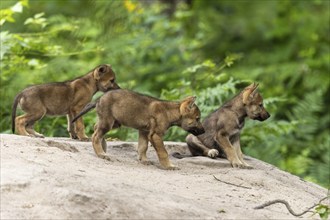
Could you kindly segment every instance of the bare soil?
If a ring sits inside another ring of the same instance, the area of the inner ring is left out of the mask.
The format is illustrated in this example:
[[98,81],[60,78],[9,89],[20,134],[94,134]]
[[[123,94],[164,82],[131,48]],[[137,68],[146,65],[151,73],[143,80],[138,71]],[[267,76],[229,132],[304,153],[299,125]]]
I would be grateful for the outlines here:
[[[253,208],[268,201],[278,199],[286,200],[295,212],[301,212],[316,203],[322,198],[327,196],[328,191],[320,186],[303,180],[262,161],[247,156],[248,163],[255,169],[233,169],[226,159],[212,159],[204,157],[190,157],[182,159],[178,159],[171,157],[171,161],[179,166],[180,170],[169,171],[161,169],[153,147],[149,147],[148,156],[152,165],[143,165],[137,159],[136,142],[108,142],[108,153],[113,161],[107,161],[97,158],[90,142],[82,142],[65,138],[46,138],[42,139],[26,137],[15,135],[1,134],[1,219],[319,219],[318,214],[308,213],[300,217],[295,217],[291,215],[283,204],[277,204],[258,210]],[[190,154],[185,143],[166,142],[166,146],[169,153],[178,152],[185,154]],[[324,202],[329,205],[329,200]]]

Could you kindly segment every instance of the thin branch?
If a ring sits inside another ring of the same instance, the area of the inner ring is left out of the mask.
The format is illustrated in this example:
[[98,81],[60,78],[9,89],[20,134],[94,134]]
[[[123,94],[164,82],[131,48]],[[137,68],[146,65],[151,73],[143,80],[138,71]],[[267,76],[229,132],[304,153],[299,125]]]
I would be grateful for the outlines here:
[[226,184],[234,186],[243,188],[248,189],[253,189],[250,187],[248,187],[234,184],[229,182],[223,181],[219,179],[215,176],[213,174],[213,176],[216,180]]
[[277,203],[281,203],[285,205],[289,212],[293,215],[297,217],[303,215],[308,212],[312,209],[318,205],[324,200],[328,198],[328,196],[323,198],[316,204],[315,204],[309,208],[304,211],[300,213],[295,213],[290,206],[287,201],[278,199],[278,200],[269,201],[261,205],[254,208],[255,209],[262,209],[266,207]]

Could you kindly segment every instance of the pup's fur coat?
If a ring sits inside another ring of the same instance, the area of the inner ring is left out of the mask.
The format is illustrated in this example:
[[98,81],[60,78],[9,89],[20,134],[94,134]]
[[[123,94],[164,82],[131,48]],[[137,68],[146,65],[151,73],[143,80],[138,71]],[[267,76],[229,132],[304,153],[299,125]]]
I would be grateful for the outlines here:
[[180,127],[187,131],[197,135],[202,134],[204,131],[200,121],[200,111],[194,103],[196,97],[190,97],[178,102],[160,100],[149,96],[139,94],[132,91],[121,89],[107,92],[100,98],[96,104],[89,104],[83,110],[74,120],[87,112],[96,106],[97,108],[98,121],[94,128],[94,133],[92,137],[92,141],[95,152],[99,158],[110,160],[109,156],[105,154],[107,146],[105,141],[104,136],[110,129],[118,127],[121,125],[133,128],[139,130],[138,150],[139,160],[143,163],[148,163],[146,154],[149,140],[156,150],[160,163],[164,169],[177,169],[169,160],[168,154],[164,146],[163,137],[168,128],[175,125]]
[[[240,145],[240,133],[244,125],[244,121],[246,117],[256,120],[263,121],[270,117],[269,113],[266,110],[263,105],[263,98],[257,90],[258,84],[253,83],[242,91],[236,96],[221,107],[209,115],[202,123],[205,129],[205,133],[197,136],[189,135],[186,137],[186,141],[193,156],[207,156],[213,158],[220,156],[225,156],[230,162],[233,167],[242,168],[253,168],[244,161]],[[172,156],[181,157],[178,155],[174,155]]]
[[[41,119],[46,115],[67,115],[68,119],[68,128],[71,138],[82,140],[88,140],[88,138],[85,134],[84,129],[84,124],[81,117],[74,125],[70,121],[82,110],[85,105],[91,101],[93,95],[98,91],[106,92],[111,89],[118,89],[119,87],[115,81],[115,74],[110,65],[100,65],[85,75],[70,81],[51,83],[31,86],[25,89],[15,97],[12,110],[12,130],[15,134],[15,126],[17,129],[17,134],[36,137],[45,137],[37,132],[33,129],[35,122]],[[18,104],[25,113],[25,114],[16,118],[16,111]]]

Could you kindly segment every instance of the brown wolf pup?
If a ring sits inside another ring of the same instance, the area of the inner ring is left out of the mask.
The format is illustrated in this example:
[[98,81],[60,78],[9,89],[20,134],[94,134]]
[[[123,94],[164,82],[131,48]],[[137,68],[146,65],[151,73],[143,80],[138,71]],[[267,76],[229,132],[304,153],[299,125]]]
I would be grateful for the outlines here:
[[[223,154],[224,153],[226,158],[230,161],[231,165],[236,168],[253,168],[244,161],[240,145],[240,133],[244,125],[244,121],[246,117],[256,120],[263,121],[269,118],[270,114],[265,109],[263,105],[263,99],[257,90],[258,84],[253,83],[242,91],[236,96],[221,107],[209,115],[202,123],[205,129],[205,133],[197,136],[189,135],[186,137],[186,141],[193,156],[207,156],[213,158],[224,155],[219,155],[219,152]],[[172,155],[177,157],[179,155]]]
[[99,99],[97,103],[87,105],[81,113],[77,115],[73,121],[96,106],[97,108],[98,121],[95,126],[92,141],[94,150],[98,157],[109,160],[111,159],[106,154],[106,144],[104,136],[110,129],[123,125],[129,127],[139,130],[138,151],[139,159],[144,165],[148,163],[146,154],[149,140],[156,150],[160,163],[164,169],[177,169],[169,160],[168,154],[164,146],[163,137],[168,128],[175,125],[180,127],[189,132],[195,135],[203,134],[204,130],[200,121],[200,111],[194,103],[196,97],[189,97],[181,101],[165,101],[131,91],[122,89],[107,92]]
[[[35,123],[46,115],[67,115],[68,121],[68,131],[72,139],[87,140],[89,138],[85,135],[84,128],[84,124],[82,118],[78,120],[74,125],[70,121],[82,110],[85,105],[91,101],[93,95],[98,91],[105,92],[111,89],[118,89],[119,87],[115,81],[115,74],[110,65],[100,65],[85,75],[69,81],[36,85],[26,88],[15,97],[12,110],[12,130],[15,134],[15,126],[17,127],[17,134],[35,137],[44,137],[43,135],[36,132],[33,127]],[[20,105],[25,114],[16,118],[16,111],[18,104]]]

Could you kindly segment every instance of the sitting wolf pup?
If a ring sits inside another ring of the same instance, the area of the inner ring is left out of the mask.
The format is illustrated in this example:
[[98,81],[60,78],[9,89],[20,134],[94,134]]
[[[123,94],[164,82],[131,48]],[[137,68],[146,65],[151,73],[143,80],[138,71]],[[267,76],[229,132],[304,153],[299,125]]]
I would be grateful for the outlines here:
[[247,87],[231,100],[226,103],[221,107],[209,115],[202,123],[206,133],[197,136],[189,135],[186,137],[186,141],[193,156],[207,156],[213,158],[220,156],[218,152],[225,153],[226,158],[230,161],[231,165],[236,168],[253,168],[243,160],[243,156],[240,145],[240,132],[244,125],[244,121],[246,117],[256,120],[263,121],[269,118],[270,114],[265,109],[263,105],[263,97],[257,92],[258,84],[254,83]]
[[[26,88],[15,97],[12,112],[12,130],[15,134],[15,124],[17,129],[17,134],[35,137],[44,137],[43,135],[38,133],[33,129],[34,123],[42,118],[46,115],[67,115],[68,121],[68,131],[72,139],[87,140],[89,138],[85,135],[84,126],[82,118],[78,120],[74,125],[71,121],[83,108],[86,104],[90,102],[94,94],[98,91],[106,92],[106,91],[119,88],[115,81],[115,74],[110,65],[100,65],[85,75],[81,77],[68,81],[36,85]],[[18,103],[26,114],[25,114],[16,118],[16,111]]]
[[189,132],[195,135],[199,135],[205,132],[200,121],[200,111],[194,103],[196,97],[189,97],[179,102],[160,100],[152,97],[139,94],[132,91],[122,89],[107,92],[96,103],[92,103],[86,106],[81,113],[79,113],[73,121],[93,108],[97,107],[98,122],[95,124],[92,140],[94,150],[98,157],[105,159],[110,160],[109,156],[105,154],[107,147],[104,136],[110,129],[118,127],[122,125],[139,130],[138,151],[139,159],[144,165],[148,163],[146,154],[149,140],[151,142],[157,153],[160,163],[164,169],[177,169],[169,160],[168,154],[164,146],[163,137],[168,128],[175,125],[180,127]]

